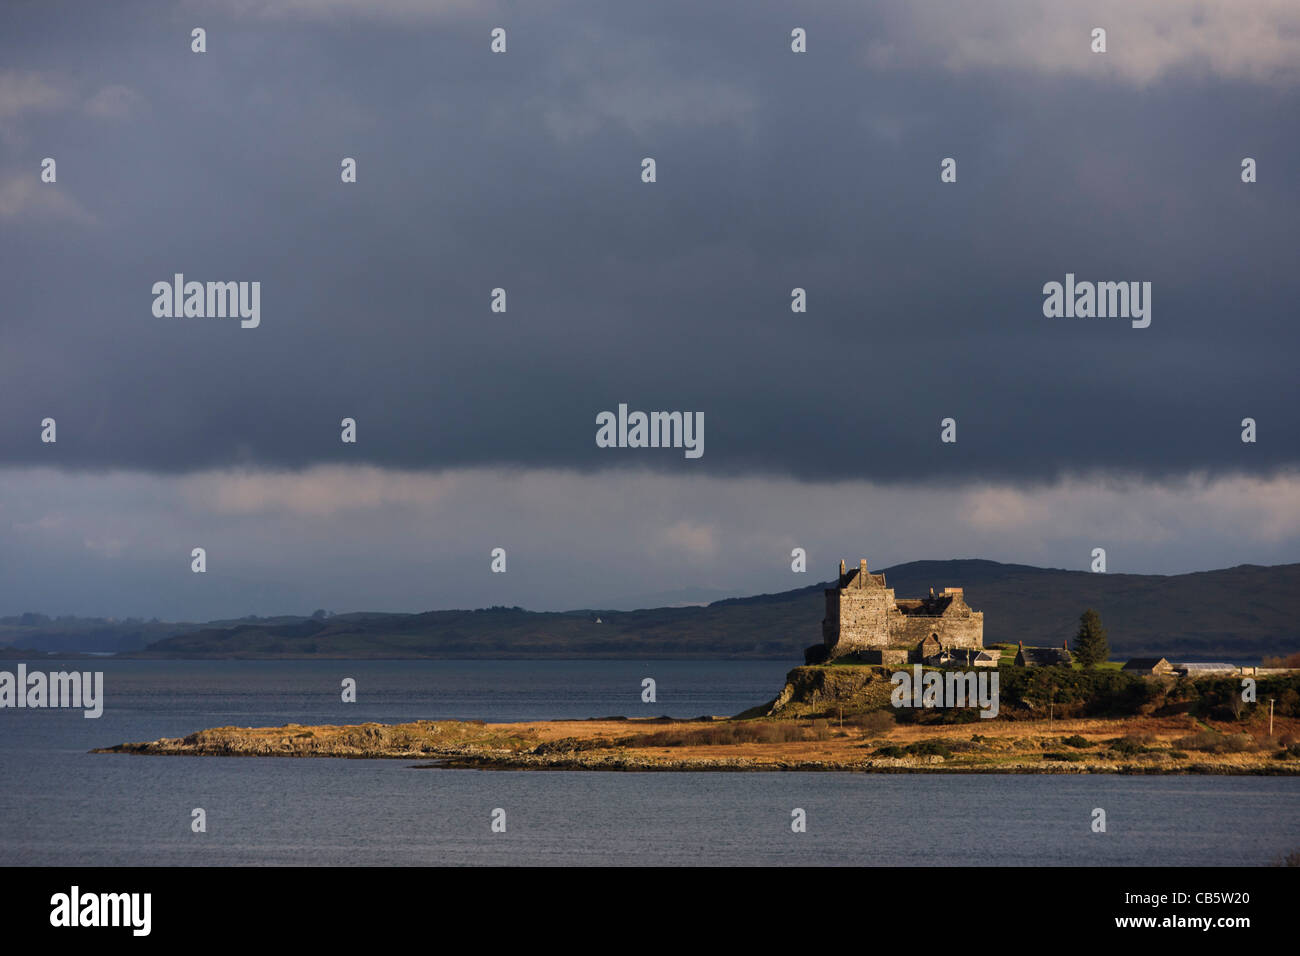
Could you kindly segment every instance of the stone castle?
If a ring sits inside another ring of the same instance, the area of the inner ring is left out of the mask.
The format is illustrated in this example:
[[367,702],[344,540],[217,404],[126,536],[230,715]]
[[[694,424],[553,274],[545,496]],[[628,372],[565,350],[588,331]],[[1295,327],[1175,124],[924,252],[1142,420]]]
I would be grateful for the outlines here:
[[857,569],[846,571],[844,561],[840,562],[837,587],[825,589],[826,615],[822,623],[823,644],[808,648],[804,658],[811,664],[852,653],[870,663],[893,664],[964,656],[973,660],[983,652],[983,613],[970,608],[964,601],[962,588],[945,587],[940,594],[918,599],[898,599],[886,583],[884,574],[870,573],[864,558]]

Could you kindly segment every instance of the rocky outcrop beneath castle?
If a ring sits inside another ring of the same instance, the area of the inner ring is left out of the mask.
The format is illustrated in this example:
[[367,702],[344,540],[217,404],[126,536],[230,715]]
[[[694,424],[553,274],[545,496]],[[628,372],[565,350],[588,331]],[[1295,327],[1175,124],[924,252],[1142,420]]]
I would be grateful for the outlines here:
[[788,674],[782,691],[763,711],[763,716],[776,717],[821,716],[843,713],[852,714],[889,707],[892,688],[887,672],[869,667],[828,667],[806,666],[793,669]]

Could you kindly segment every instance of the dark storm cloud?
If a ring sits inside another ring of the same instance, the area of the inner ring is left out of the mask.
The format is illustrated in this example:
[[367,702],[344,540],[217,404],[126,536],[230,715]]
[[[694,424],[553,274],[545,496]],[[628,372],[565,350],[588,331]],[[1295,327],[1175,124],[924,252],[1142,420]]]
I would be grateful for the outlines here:
[[[7,6],[0,15],[0,49],[17,105],[0,115],[0,445],[5,463],[179,471],[238,464],[294,467],[347,460],[398,467],[639,465],[683,471],[787,473],[806,478],[1036,479],[1096,467],[1155,474],[1279,467],[1296,460],[1300,426],[1294,392],[1297,208],[1298,88],[1221,72],[1173,69],[1145,79],[1113,34],[1115,63],[1056,71],[1036,62],[951,68],[950,57],[911,58],[902,12],[810,14],[665,3],[640,11],[588,6],[424,17],[399,4],[393,18],[354,16],[340,3],[320,5],[330,16],[231,16],[212,4],[188,8]],[[596,413],[618,406],[705,412],[706,455],[596,449]],[[151,285],[179,271],[189,279],[261,281],[262,326],[247,331],[231,320],[153,318]],[[1153,323],[1043,318],[1041,286],[1070,272],[1082,279],[1151,281]],[[42,156],[58,158],[57,200],[31,190]],[[508,54],[488,54],[488,29],[509,28]],[[790,26],[809,28],[810,53],[789,53]],[[338,421],[357,418],[361,443],[341,445]],[[206,26],[209,53],[189,53],[189,28]],[[1260,183],[1239,182],[1241,157],[1259,159]],[[357,157],[359,183],[339,183],[341,157]],[[939,444],[939,420],[957,418],[959,443]],[[958,183],[939,183],[939,159],[957,157]],[[58,419],[58,445],[39,443],[39,421]],[[1240,420],[1258,419],[1260,443],[1240,443]],[[489,291],[508,289],[509,313],[489,312]],[[642,156],[658,160],[658,183],[638,181]],[[808,289],[809,313],[790,313],[793,286]]]

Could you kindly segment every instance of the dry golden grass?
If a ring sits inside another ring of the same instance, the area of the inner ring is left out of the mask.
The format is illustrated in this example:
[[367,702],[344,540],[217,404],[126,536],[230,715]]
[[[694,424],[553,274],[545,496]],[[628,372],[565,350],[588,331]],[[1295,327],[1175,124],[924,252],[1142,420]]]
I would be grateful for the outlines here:
[[[1209,725],[1186,716],[1133,718],[1020,721],[981,720],[974,723],[941,725],[903,724],[878,733],[835,721],[759,721],[569,720],[492,724],[476,721],[425,721],[399,725],[303,726],[210,729],[185,737],[109,749],[141,753],[326,757],[413,757],[452,758],[481,765],[570,766],[600,767],[614,761],[623,766],[648,767],[816,765],[835,768],[861,767],[869,759],[884,767],[899,763],[899,757],[880,758],[879,749],[937,742],[950,752],[946,757],[904,756],[901,763],[933,768],[1071,772],[1127,769],[1178,770],[1193,766],[1223,772],[1300,772],[1300,760],[1276,760],[1277,745],[1233,753],[1190,752],[1176,757],[1177,741],[1209,729],[1226,734],[1242,734],[1242,724]],[[1300,719],[1277,719],[1274,738],[1300,735]],[[1125,737],[1135,746],[1128,754],[1112,750],[1108,743]],[[1094,746],[1072,748],[1062,738],[1082,738]],[[1267,727],[1255,724],[1248,729],[1261,744]]]

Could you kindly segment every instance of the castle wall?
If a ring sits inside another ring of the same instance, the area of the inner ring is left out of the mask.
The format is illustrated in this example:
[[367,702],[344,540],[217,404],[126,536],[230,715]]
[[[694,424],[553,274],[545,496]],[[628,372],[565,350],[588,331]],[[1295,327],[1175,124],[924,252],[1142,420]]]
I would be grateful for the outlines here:
[[822,633],[824,645],[829,648],[836,644],[838,640],[840,624],[840,603],[839,596],[841,592],[837,589],[826,589],[825,593],[826,605],[826,613],[822,623]]
[[898,619],[891,628],[889,644],[899,646],[914,646],[932,634],[936,634],[940,643],[945,647],[982,649],[983,612],[969,612],[968,616],[951,616],[931,617],[898,615]]
[[871,649],[858,652],[864,663],[898,667],[904,666],[912,661],[912,653],[903,649]]

